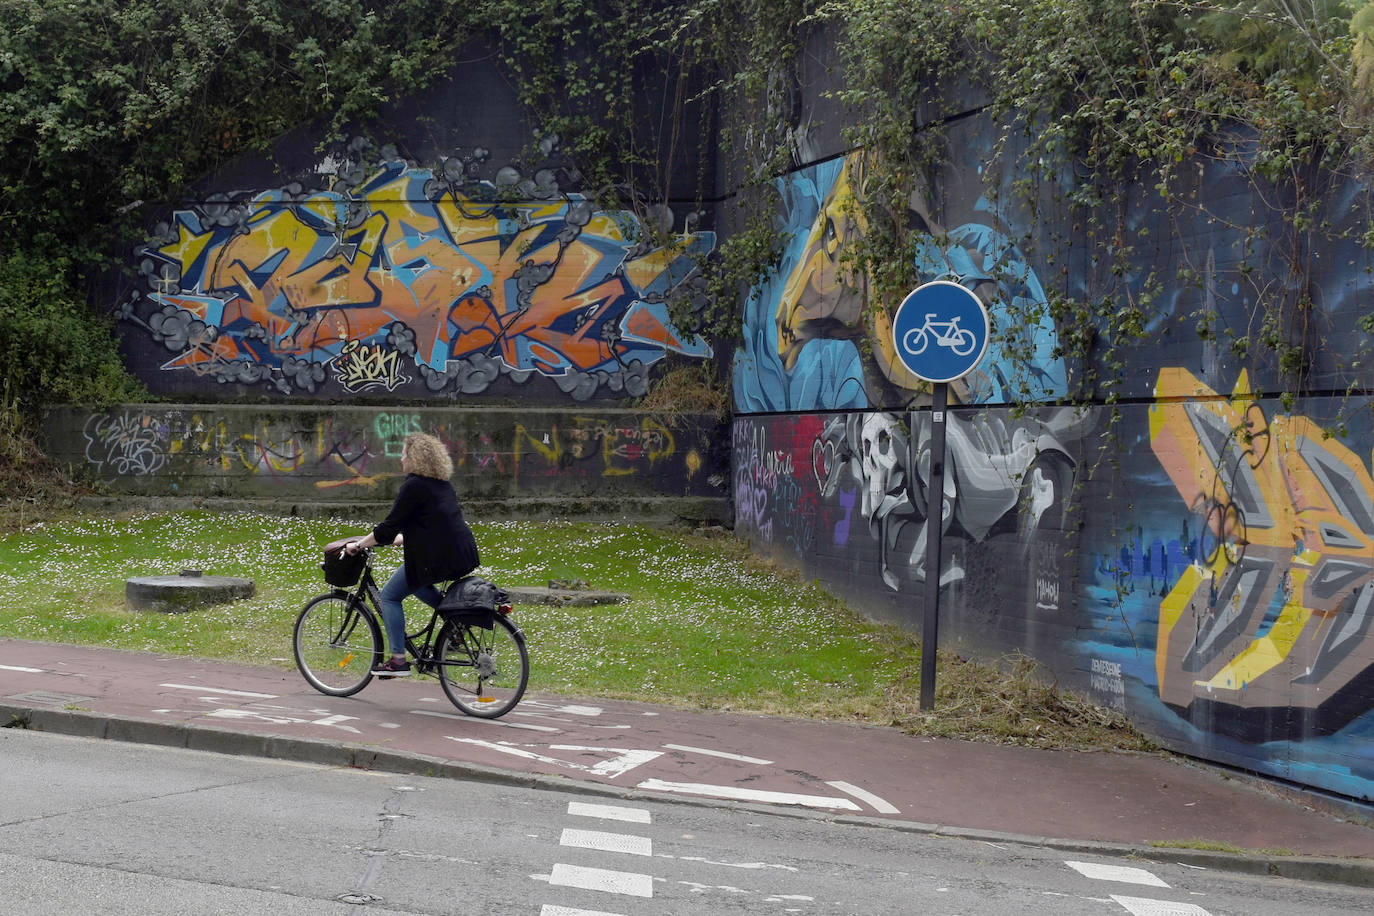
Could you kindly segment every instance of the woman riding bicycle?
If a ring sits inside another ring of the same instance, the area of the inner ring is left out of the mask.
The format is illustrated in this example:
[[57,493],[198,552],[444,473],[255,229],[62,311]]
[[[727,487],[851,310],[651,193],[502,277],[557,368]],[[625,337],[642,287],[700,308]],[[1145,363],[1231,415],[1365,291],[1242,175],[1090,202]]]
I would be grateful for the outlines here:
[[346,549],[350,555],[372,546],[402,543],[405,560],[380,591],[380,608],[392,657],[372,670],[373,674],[388,677],[410,676],[411,667],[406,658],[403,598],[413,595],[433,608],[438,606],[442,596],[434,583],[467,577],[481,562],[475,539],[449,480],[454,467],[446,448],[436,437],[422,433],[413,433],[404,440],[401,457],[402,470],[407,473],[388,516],[365,537],[348,543]]

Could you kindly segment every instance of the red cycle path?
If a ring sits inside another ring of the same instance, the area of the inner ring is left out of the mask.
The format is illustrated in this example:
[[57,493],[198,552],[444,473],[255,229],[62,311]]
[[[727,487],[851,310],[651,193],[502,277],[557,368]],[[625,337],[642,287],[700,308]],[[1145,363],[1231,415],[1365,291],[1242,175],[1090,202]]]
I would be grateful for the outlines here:
[[1043,750],[909,736],[893,729],[749,715],[683,710],[646,704],[530,693],[506,718],[490,723],[459,714],[432,679],[375,681],[354,698],[329,698],[311,689],[294,669],[245,666],[130,652],[0,639],[0,725],[20,718],[37,728],[219,750],[355,763],[374,754],[450,764],[482,778],[524,775],[568,777],[568,786],[605,787],[660,797],[723,800],[890,821],[892,826],[1031,842],[1123,844],[1208,840],[1252,850],[1281,849],[1303,856],[1341,857],[1374,885],[1374,829],[1304,806],[1217,771],[1166,756]]

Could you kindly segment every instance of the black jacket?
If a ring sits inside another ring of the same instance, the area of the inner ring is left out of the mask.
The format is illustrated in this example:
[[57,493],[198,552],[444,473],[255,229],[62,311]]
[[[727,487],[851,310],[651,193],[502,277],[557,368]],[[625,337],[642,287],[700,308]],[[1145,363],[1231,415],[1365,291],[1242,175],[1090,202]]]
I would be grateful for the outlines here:
[[465,521],[455,491],[449,482],[410,473],[402,483],[390,513],[372,532],[378,544],[392,544],[398,532],[404,535],[404,563],[408,585],[412,588],[465,576],[482,563],[473,533]]

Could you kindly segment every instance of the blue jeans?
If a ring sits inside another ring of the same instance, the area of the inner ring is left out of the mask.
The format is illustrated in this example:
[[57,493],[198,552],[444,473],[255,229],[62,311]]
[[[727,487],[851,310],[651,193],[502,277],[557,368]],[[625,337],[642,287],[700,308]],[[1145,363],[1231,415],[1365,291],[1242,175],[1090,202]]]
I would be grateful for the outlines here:
[[406,626],[402,600],[413,595],[431,607],[437,607],[441,600],[442,596],[438,589],[431,584],[412,589],[408,585],[403,564],[395,571],[379,593],[381,612],[388,642],[394,656],[404,656],[406,652],[405,648]]

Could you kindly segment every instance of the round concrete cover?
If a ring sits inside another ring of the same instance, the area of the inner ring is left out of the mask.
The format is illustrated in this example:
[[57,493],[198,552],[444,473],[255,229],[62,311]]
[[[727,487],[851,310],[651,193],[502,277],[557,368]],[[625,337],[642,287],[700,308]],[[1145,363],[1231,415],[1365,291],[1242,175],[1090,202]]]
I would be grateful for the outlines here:
[[255,584],[249,579],[221,576],[177,575],[133,578],[126,580],[126,604],[130,609],[176,613],[180,613],[221,603],[254,596]]

